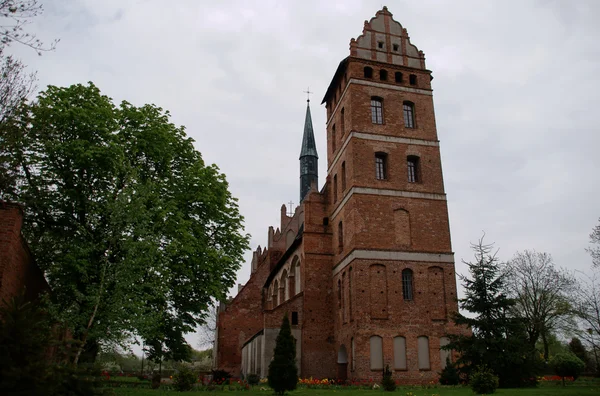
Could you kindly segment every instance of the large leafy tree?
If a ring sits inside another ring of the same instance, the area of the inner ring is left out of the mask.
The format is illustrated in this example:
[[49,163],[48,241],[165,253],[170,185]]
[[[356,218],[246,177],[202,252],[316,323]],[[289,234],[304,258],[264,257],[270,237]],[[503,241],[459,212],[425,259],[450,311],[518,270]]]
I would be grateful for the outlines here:
[[525,330],[521,319],[512,317],[511,312],[515,302],[506,295],[506,277],[501,271],[500,264],[491,244],[483,244],[483,238],[476,244],[472,244],[475,258],[474,262],[463,262],[468,266],[469,276],[460,276],[465,292],[465,298],[459,300],[460,308],[470,312],[467,316],[460,313],[455,314],[454,320],[457,325],[471,330],[470,334],[464,334],[451,336],[451,342],[445,347],[459,352],[458,365],[463,373],[468,376],[478,366],[488,366],[499,376],[500,386],[522,386],[534,374],[533,349],[525,340]]
[[36,102],[24,105],[9,125],[8,132],[12,134],[10,155],[18,188],[12,194],[12,198],[26,206],[24,232],[39,265],[45,272],[52,288],[51,312],[71,327],[75,339],[81,341],[74,363],[86,348],[96,352],[98,343],[104,341],[119,341],[132,334],[140,336],[152,345],[163,345],[158,349],[181,350],[185,341],[183,335],[203,323],[206,309],[212,298],[224,299],[227,289],[233,285],[249,237],[242,233],[242,218],[224,176],[215,165],[206,165],[181,126],[177,127],[169,121],[169,113],[152,105],[136,107],[124,101],[119,107],[90,83],[62,88],[51,86],[39,95]]
[[566,271],[555,267],[551,255],[547,253],[526,250],[518,253],[507,263],[505,270],[507,287],[512,298],[515,302],[513,315],[523,317],[529,343],[533,348],[541,336],[544,352],[544,360],[549,361],[549,344],[548,337],[560,325],[562,321],[569,318],[571,313],[571,307],[568,301],[576,286],[576,280]]

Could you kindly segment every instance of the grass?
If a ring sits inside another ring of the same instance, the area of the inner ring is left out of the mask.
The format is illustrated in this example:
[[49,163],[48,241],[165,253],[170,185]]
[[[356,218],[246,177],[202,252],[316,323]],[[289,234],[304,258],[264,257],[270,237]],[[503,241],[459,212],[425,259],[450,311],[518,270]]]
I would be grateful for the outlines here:
[[[310,389],[302,388],[289,393],[288,396],[370,396],[386,394],[392,394],[400,396],[473,396],[471,389],[466,387],[440,387],[425,389],[421,387],[400,387],[393,393],[384,392],[380,389],[376,390],[328,389]],[[583,382],[579,384],[575,382],[564,387],[554,383],[543,384],[536,388],[512,389],[499,389],[496,394],[502,396],[532,396],[536,395],[545,396],[559,395],[564,396],[583,396],[592,395],[596,396],[600,394],[600,382]],[[182,394],[174,390],[162,389],[155,390],[147,389],[115,388],[115,396],[156,396]],[[229,396],[236,395],[256,396],[254,395],[270,396],[274,393],[270,390],[260,390],[260,385],[249,391],[237,389],[230,391],[205,391],[187,392],[183,394],[203,394],[207,393],[214,396],[225,395]]]

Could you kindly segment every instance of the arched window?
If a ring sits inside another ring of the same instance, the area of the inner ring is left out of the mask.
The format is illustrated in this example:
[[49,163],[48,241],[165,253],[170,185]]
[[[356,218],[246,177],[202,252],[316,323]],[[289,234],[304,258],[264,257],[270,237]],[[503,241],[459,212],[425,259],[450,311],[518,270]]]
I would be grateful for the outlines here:
[[370,339],[370,370],[379,370],[383,369],[383,347],[382,338],[378,336],[371,336]]
[[333,124],[332,127],[332,152],[335,152],[336,150],[336,131],[335,124]]
[[441,369],[443,369],[446,367],[447,363],[452,361],[451,351],[450,350],[442,349],[442,348],[450,343],[450,341],[448,337],[441,337],[440,340],[440,357]]
[[387,154],[382,152],[376,152],[375,155],[376,178],[378,180],[383,180],[387,179]]
[[352,267],[350,267],[348,273],[348,302],[349,318],[351,322],[353,320],[352,303],[352,286],[353,288],[352,281]]
[[402,272],[402,283],[403,299],[409,301],[413,300],[413,274],[412,270],[408,269],[404,269]]
[[387,81],[388,76],[388,72],[387,71],[382,69],[381,71],[380,69],[380,80],[383,81]]
[[286,270],[284,270],[281,277],[281,299],[280,297],[281,302],[286,302],[289,298],[288,281],[288,274]]
[[345,133],[345,110],[343,107],[341,110],[340,120],[341,134],[342,138],[343,137]]
[[333,180],[333,195],[334,195],[333,199],[334,203],[337,202],[338,198],[338,189],[337,178],[337,174],[335,174]]
[[405,337],[399,336],[394,338],[393,342],[394,354],[394,368],[397,370],[407,370],[406,357],[406,341]]
[[341,309],[342,305],[342,289],[341,280],[338,280],[337,284],[338,288],[337,294],[338,298],[338,308]]
[[355,361],[355,342],[353,336],[351,339],[351,371],[354,371],[355,369],[356,364]]
[[406,101],[404,102],[403,103],[403,107],[404,123],[406,128],[415,128],[414,106],[413,102]]
[[341,253],[343,250],[344,241],[343,230],[343,225],[341,220],[338,225],[338,253]]
[[300,262],[298,258],[298,256],[296,256],[293,261],[294,275],[295,290],[295,294],[296,294],[300,293],[301,289],[301,273]]
[[372,97],[371,100],[371,111],[372,123],[375,124],[383,124],[383,99],[378,97]]
[[403,74],[400,72],[395,72],[395,82],[398,83],[402,83],[403,81]]
[[409,79],[409,84],[412,85],[417,85],[417,76],[413,74],[410,74]]
[[420,164],[419,157],[415,156],[409,156],[408,155],[407,160],[408,182],[412,183],[416,183],[420,182]]
[[346,187],[346,176],[345,161],[343,161],[341,167],[341,186],[342,192],[345,191]]
[[372,68],[367,66],[368,67],[364,67],[364,77],[367,78],[372,78],[373,74],[373,70]]
[[419,336],[418,339],[418,366],[419,370],[430,370],[429,342],[429,338],[425,336]]
[[346,323],[347,321],[347,316],[346,311],[347,307],[346,300],[346,289],[345,285],[346,281],[346,274],[344,271],[342,275],[342,280],[341,284],[342,288],[341,292],[342,298],[342,323]]

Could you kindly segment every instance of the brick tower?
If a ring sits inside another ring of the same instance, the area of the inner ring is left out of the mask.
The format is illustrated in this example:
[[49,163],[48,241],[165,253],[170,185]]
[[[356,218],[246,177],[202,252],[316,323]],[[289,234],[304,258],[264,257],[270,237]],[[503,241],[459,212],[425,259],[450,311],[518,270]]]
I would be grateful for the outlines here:
[[424,54],[411,44],[407,32],[385,7],[369,22],[365,21],[363,34],[350,42],[350,55],[340,63],[323,100],[327,110],[327,176],[329,191],[329,219],[333,235],[333,288],[337,293],[334,330],[338,352],[338,377],[371,377],[387,365],[396,372],[395,377],[410,382],[437,378],[437,373],[444,365],[448,353],[438,348],[449,341],[445,335],[455,331],[449,321],[449,312],[457,310],[454,262],[451,246],[446,196],[444,190],[438,137],[435,122],[431,84],[431,71],[426,69]]

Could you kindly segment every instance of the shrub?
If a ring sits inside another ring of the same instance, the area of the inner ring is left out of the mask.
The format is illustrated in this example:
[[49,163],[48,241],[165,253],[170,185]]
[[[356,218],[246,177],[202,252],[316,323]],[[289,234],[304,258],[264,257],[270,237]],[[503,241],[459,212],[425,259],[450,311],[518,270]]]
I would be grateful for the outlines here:
[[573,377],[574,380],[578,378],[585,368],[585,363],[575,355],[568,353],[554,355],[550,360],[550,366],[558,376],[562,377],[564,387],[565,381],[565,377]]
[[446,365],[444,369],[440,372],[440,376],[439,380],[440,384],[445,385],[458,385],[460,382],[460,378],[459,373],[454,364],[453,364],[448,357],[446,360]]
[[385,391],[394,391],[396,390],[396,386],[395,382],[392,377],[392,373],[389,367],[389,365],[386,365],[386,367],[383,373],[381,385]]
[[269,385],[278,395],[282,395],[287,391],[295,390],[298,382],[296,359],[296,340],[292,335],[289,320],[286,313],[283,319],[280,331],[276,339],[276,343],[273,360],[269,363],[268,378]]
[[224,370],[212,370],[212,378],[211,383],[221,384],[231,378],[231,374],[228,372]]
[[192,390],[193,386],[197,381],[198,376],[191,368],[186,365],[181,364],[179,368],[173,379],[173,385],[176,391],[187,391]]
[[157,389],[160,387],[161,381],[161,375],[159,372],[155,372],[152,376],[151,383],[151,388],[153,389]]
[[260,381],[260,377],[256,374],[250,374],[247,376],[247,380],[248,384],[254,386],[254,385],[258,385]]
[[477,394],[490,394],[495,392],[498,387],[499,383],[498,377],[494,374],[492,370],[485,366],[478,366],[476,370],[472,375],[470,379],[470,385],[473,391]]

